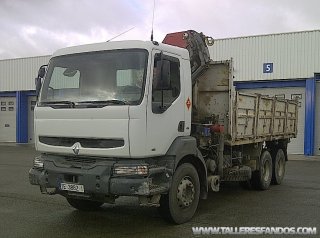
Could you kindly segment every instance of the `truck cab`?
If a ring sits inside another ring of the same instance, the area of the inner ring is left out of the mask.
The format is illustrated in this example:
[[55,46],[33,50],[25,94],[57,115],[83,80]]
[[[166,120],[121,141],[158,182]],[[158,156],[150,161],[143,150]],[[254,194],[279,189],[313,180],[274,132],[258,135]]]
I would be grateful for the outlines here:
[[[101,43],[60,49],[52,56],[43,78],[37,81],[42,82],[35,111],[35,145],[41,156],[37,157],[29,174],[30,184],[40,185],[42,193],[64,195],[70,204],[81,211],[99,207],[105,202],[113,203],[118,196],[138,196],[142,205],[158,206],[162,203],[162,215],[170,214],[168,205],[170,187],[175,170],[182,161],[200,157],[196,163],[198,168],[190,167],[194,178],[184,177],[179,179],[184,183],[176,185],[188,192],[188,199],[183,198],[183,194],[179,195],[184,202],[179,203],[178,209],[191,208],[185,216],[170,219],[180,224],[191,218],[197,206],[200,195],[205,198],[207,191],[207,185],[205,164],[197,148],[195,138],[191,137],[191,108],[192,92],[189,55],[188,50],[156,42],[130,41]],[[201,175],[199,180],[198,171]]]
[[[177,137],[190,135],[191,125],[191,106],[186,103],[191,100],[191,93],[189,55],[187,50],[159,43],[132,41],[94,44],[86,46],[73,47],[57,51],[50,61],[42,87],[35,113],[35,128],[36,148],[42,152],[81,156],[96,156],[126,158],[143,158],[157,156],[163,156]],[[163,89],[160,75],[164,61],[167,65],[167,86]],[[73,147],[78,142],[76,155]]]

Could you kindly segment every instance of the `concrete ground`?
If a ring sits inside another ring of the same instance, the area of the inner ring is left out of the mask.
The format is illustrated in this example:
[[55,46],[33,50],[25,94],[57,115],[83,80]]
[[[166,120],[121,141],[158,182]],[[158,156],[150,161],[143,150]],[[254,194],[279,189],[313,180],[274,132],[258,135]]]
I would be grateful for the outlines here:
[[320,157],[308,158],[290,155],[287,165],[286,178],[281,186],[272,186],[268,191],[255,191],[245,190],[236,184],[223,184],[219,193],[210,193],[208,199],[200,201],[198,210],[193,220],[188,223],[180,225],[171,225],[164,221],[158,214],[156,208],[150,208],[140,207],[134,198],[122,198],[118,200],[116,205],[104,205],[101,211],[82,213],[69,206],[63,197],[57,195],[53,196],[41,195],[38,187],[30,185],[28,181],[28,171],[31,167],[33,158],[36,153],[33,147],[13,144],[1,144],[0,149],[0,237],[83,237],[195,237],[192,232],[192,226],[226,226],[230,227],[251,226],[262,226],[317,227],[319,234],[320,226]]

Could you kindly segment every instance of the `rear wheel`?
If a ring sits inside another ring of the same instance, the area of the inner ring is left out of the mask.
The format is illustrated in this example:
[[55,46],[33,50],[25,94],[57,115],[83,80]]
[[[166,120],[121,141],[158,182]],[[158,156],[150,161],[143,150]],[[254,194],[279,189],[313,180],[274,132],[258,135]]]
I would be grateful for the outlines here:
[[284,177],[285,173],[285,167],[286,163],[284,151],[281,149],[279,149],[273,158],[273,169],[272,180],[272,184],[280,185]]
[[102,202],[101,202],[86,200],[71,198],[67,198],[68,203],[73,207],[79,210],[84,211],[94,211],[99,209],[103,204]]
[[272,158],[269,152],[265,150],[266,151],[263,151],[261,155],[260,160],[259,170],[252,173],[251,184],[253,188],[260,190],[265,190],[269,188],[271,182],[272,176]]
[[186,163],[179,166],[174,175],[171,186],[169,190],[169,193],[161,196],[160,203],[159,211],[162,216],[166,219],[177,224],[185,223],[190,220],[193,216],[197,208],[199,200],[200,192],[200,183],[198,174],[194,166],[188,163]]

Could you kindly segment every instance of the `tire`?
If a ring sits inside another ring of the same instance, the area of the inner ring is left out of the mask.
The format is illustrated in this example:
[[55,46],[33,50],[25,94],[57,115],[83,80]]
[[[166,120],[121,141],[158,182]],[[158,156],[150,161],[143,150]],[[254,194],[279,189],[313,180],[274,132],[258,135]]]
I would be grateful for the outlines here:
[[278,150],[273,158],[273,167],[272,180],[272,184],[279,185],[281,184],[285,174],[285,167],[286,163],[284,151],[282,149],[278,149]]
[[102,202],[93,201],[80,199],[71,198],[67,198],[68,203],[73,207],[81,211],[95,211],[99,209],[103,204]]
[[270,151],[264,150],[266,151],[263,151],[260,158],[259,169],[258,171],[254,171],[252,174],[252,177],[250,182],[253,188],[257,190],[267,190],[269,187],[271,182],[272,176],[272,158],[269,152]]
[[186,163],[179,166],[174,174],[169,192],[168,194],[161,195],[159,211],[162,216],[168,221],[176,224],[180,224],[184,223],[188,221],[192,218],[196,211],[199,202],[200,192],[200,183],[198,174],[194,166],[189,163]]

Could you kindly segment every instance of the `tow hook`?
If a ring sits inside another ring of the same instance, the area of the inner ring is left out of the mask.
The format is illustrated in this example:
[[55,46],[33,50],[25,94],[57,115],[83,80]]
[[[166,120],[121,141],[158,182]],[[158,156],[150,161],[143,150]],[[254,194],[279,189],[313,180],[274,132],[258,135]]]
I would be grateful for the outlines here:
[[56,188],[48,188],[42,185],[41,184],[40,189],[41,193],[44,194],[51,195],[55,195],[56,193]]

